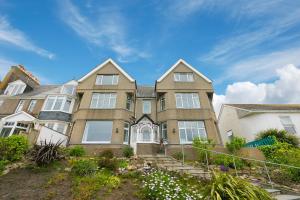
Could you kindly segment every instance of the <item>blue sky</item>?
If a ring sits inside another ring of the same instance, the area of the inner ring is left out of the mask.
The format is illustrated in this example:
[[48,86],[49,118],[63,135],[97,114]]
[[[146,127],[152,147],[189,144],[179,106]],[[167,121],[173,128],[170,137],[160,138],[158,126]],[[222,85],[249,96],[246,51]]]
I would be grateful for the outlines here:
[[[260,0],[244,1],[228,0],[224,1],[214,0],[158,0],[148,1],[136,0],[126,1],[66,0],[21,1],[13,0],[0,0],[0,77],[4,74],[10,65],[20,63],[39,77],[45,83],[62,83],[74,78],[79,78],[89,71],[98,64],[111,57],[141,84],[153,85],[155,80],[159,77],[181,57],[215,82],[214,86],[217,94],[226,96],[232,89],[236,89],[236,84],[247,83],[257,88],[261,84],[274,86],[282,78],[278,72],[291,63],[298,72],[300,64],[300,1],[290,0],[278,0],[266,1]],[[300,99],[292,100],[287,98],[278,102],[294,102]]]

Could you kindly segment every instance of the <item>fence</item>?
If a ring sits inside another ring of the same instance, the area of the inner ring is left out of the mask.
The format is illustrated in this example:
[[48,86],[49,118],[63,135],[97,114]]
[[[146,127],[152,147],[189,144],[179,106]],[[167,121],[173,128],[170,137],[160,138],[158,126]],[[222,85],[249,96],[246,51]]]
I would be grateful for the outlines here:
[[[275,163],[268,161],[260,160],[252,158],[244,157],[231,154],[217,151],[213,150],[203,149],[205,148],[195,147],[193,146],[192,148],[201,152],[203,151],[205,154],[205,164],[207,168],[208,171],[211,171],[209,163],[209,154],[213,153],[214,154],[219,154],[223,155],[228,156],[232,159],[232,161],[234,168],[236,177],[237,175],[238,177],[238,172],[236,164],[236,159],[245,160],[253,162],[261,163],[262,164],[264,169],[267,176],[267,178],[272,188],[274,187],[271,178],[268,166],[267,165],[275,166],[279,166],[280,168],[285,167],[287,168],[300,170],[300,167],[284,164]],[[183,144],[181,144],[182,161],[182,165],[186,164],[185,163],[185,145]]]

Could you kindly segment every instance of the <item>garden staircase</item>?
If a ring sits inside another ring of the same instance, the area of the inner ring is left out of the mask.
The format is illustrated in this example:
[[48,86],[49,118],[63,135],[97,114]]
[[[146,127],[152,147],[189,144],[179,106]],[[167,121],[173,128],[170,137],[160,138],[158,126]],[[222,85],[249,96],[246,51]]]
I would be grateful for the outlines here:
[[204,169],[198,167],[194,167],[189,165],[184,164],[184,165],[179,161],[169,156],[161,155],[140,155],[142,156],[138,156],[143,159],[146,166],[148,164],[152,166],[157,166],[158,168],[179,173],[182,174],[187,174],[192,176],[206,179],[210,179],[211,175],[210,176],[210,172],[204,171]]
[[[144,163],[144,165],[157,166],[158,168],[179,173],[181,174],[185,174],[192,175],[190,176],[201,178],[208,179],[212,178],[210,172],[204,170],[203,168],[191,166],[186,164],[183,165],[182,162],[181,162],[177,160],[172,157],[163,155],[140,155],[139,158],[143,159]],[[279,189],[269,189],[268,187],[264,187],[275,199],[280,200],[300,200],[300,196],[296,194],[293,194],[288,192],[284,192]],[[255,183],[252,184],[256,185]],[[258,186],[262,187],[261,185]]]

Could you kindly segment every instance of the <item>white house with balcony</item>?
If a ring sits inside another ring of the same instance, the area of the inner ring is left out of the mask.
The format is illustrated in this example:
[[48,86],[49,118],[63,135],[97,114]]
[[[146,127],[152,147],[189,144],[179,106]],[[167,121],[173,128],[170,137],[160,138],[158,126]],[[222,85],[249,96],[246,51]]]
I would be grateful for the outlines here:
[[248,143],[249,142],[255,140],[256,135],[261,131],[273,128],[281,130],[285,130],[290,133],[294,134],[300,137],[300,104],[223,104],[220,111],[218,118],[218,124],[223,144],[230,141],[233,136],[244,137]]

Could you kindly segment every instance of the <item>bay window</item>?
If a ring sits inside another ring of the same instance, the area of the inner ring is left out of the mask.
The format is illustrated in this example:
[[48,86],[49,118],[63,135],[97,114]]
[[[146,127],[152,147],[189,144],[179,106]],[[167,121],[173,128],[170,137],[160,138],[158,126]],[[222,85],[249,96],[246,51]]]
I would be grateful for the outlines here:
[[110,143],[111,141],[112,132],[113,122],[111,121],[87,121],[86,124],[82,141],[82,143]]
[[65,123],[53,122],[49,122],[45,124],[45,126],[56,131],[60,133],[65,134],[67,128],[67,124]]
[[65,112],[70,113],[72,108],[71,109],[72,99],[66,96],[48,96],[48,97],[44,105],[43,111],[61,111]]
[[189,109],[200,108],[200,104],[199,97],[197,93],[177,93],[175,94],[176,100],[176,107],[179,108]]
[[99,109],[108,109],[115,108],[116,104],[116,96],[118,96],[114,93],[93,93],[91,103],[90,108]]
[[178,121],[178,127],[179,131],[180,141],[181,144],[188,143],[192,143],[194,138],[200,138],[206,140],[207,138],[204,122],[202,121]]

